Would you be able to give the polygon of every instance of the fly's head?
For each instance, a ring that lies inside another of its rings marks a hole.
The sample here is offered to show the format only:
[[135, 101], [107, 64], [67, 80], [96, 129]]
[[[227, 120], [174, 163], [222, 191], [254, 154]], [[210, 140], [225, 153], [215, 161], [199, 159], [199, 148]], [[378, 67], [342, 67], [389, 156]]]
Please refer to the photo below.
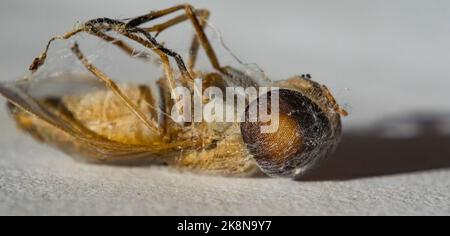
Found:
[[[339, 142], [341, 134], [341, 115], [347, 115], [346, 111], [339, 106], [327, 88], [305, 77], [294, 77], [287, 80], [275, 83], [279, 90], [272, 90], [262, 95], [247, 106], [245, 113], [245, 121], [240, 126], [242, 136], [247, 148], [263, 171], [270, 176], [279, 176], [296, 177], [300, 176], [333, 151]], [[267, 104], [267, 109], [272, 116], [271, 122], [278, 122], [277, 128], [271, 132], [263, 132], [268, 122], [256, 121], [251, 119], [251, 113], [261, 106]], [[278, 106], [275, 113], [271, 103], [273, 99], [278, 99]]]

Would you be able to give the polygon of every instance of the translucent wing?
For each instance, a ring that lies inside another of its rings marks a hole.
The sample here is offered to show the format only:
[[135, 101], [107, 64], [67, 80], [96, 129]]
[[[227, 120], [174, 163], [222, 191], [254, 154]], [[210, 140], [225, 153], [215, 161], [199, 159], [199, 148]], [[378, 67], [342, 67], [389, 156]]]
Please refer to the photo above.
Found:
[[4, 83], [0, 83], [0, 92], [9, 102], [9, 108], [19, 127], [28, 132], [36, 138], [40, 140], [54, 145], [65, 152], [79, 156], [88, 157], [93, 160], [118, 161], [140, 158], [154, 159], [157, 160], [164, 154], [168, 154], [182, 148], [186, 148], [194, 144], [185, 142], [172, 142], [168, 143], [160, 142], [154, 142], [144, 145], [140, 145], [124, 143], [111, 140], [97, 134], [88, 129], [71, 115], [66, 113], [57, 106], [62, 96], [60, 92], [66, 93], [65, 89], [69, 89], [73, 93], [84, 91], [95, 88], [102, 85], [85, 76], [73, 75], [59, 75], [49, 79], [41, 80], [21, 80], [16, 82]]

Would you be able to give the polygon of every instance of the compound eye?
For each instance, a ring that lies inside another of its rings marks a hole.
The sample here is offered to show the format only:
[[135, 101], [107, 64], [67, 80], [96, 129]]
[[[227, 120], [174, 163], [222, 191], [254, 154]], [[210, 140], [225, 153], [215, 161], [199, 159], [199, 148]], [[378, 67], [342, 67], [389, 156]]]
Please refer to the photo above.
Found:
[[[271, 91], [261, 96], [247, 106], [245, 113], [245, 122], [240, 123], [241, 133], [248, 150], [253, 156], [260, 167], [266, 174], [273, 176], [293, 176], [305, 171], [318, 159], [326, 155], [332, 136], [331, 125], [326, 115], [319, 106], [307, 97], [296, 91], [285, 89]], [[267, 100], [268, 112], [270, 114], [272, 110], [270, 106], [272, 98], [279, 98], [278, 113], [278, 129], [270, 133], [262, 132], [262, 127], [268, 125], [267, 122], [255, 121], [250, 118], [251, 111], [260, 106], [261, 101]], [[277, 93], [278, 96], [272, 96]]]

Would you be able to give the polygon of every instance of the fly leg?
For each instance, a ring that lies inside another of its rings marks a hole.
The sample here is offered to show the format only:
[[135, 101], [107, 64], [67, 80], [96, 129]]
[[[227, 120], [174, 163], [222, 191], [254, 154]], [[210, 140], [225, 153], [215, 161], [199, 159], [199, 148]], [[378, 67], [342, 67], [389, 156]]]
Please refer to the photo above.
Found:
[[[200, 10], [196, 11], [191, 5], [187, 4], [181, 4], [173, 7], [158, 11], [155, 11], [145, 15], [140, 16], [130, 20], [126, 26], [135, 27], [161, 17], [181, 10], [185, 10], [185, 14], [174, 18], [170, 20], [165, 23], [148, 28], [145, 29], [148, 31], [153, 31], [160, 32], [165, 29], [177, 24], [185, 20], [189, 19], [194, 27], [195, 32], [197, 40], [194, 40], [191, 45], [191, 51], [189, 69], [192, 69], [194, 65], [199, 45], [197, 44], [200, 43], [204, 49], [214, 69], [222, 73], [226, 73], [222, 68], [216, 55], [204, 31], [204, 26], [206, 25], [206, 21], [209, 16], [209, 11], [205, 10]], [[197, 17], [200, 16], [201, 20]]]

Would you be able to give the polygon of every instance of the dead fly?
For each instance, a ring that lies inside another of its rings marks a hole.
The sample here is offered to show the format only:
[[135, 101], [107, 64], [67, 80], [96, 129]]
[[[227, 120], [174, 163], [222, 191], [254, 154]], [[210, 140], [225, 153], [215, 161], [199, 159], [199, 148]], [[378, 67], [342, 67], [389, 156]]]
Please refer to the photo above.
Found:
[[[334, 150], [340, 138], [341, 126], [340, 116], [347, 114], [337, 103], [327, 88], [311, 80], [309, 75], [297, 76], [278, 82], [260, 81], [232, 67], [221, 65], [204, 31], [209, 15], [207, 9], [195, 10], [191, 5], [180, 5], [126, 20], [100, 18], [88, 21], [63, 35], [51, 38], [42, 54], [33, 61], [29, 69], [34, 73], [44, 64], [51, 43], [56, 40], [66, 40], [80, 33], [85, 33], [111, 43], [130, 56], [134, 56], [136, 51], [127, 41], [138, 43], [147, 49], [136, 58], [145, 60], [150, 53], [157, 55], [163, 66], [164, 74], [156, 83], [159, 92], [157, 97], [146, 85], [118, 85], [86, 58], [77, 44], [73, 45], [72, 52], [91, 75], [61, 74], [36, 82], [33, 77], [15, 82], [0, 84], [0, 93], [9, 100], [8, 107], [19, 127], [41, 141], [52, 144], [66, 152], [95, 162], [110, 163], [125, 163], [143, 160], [196, 171], [229, 175], [249, 175], [262, 172], [271, 176], [299, 176]], [[272, 133], [261, 133], [262, 123], [246, 119], [242, 122], [222, 122], [176, 123], [168, 116], [174, 103], [171, 94], [176, 86], [185, 86], [193, 92], [194, 78], [202, 78], [203, 87], [214, 86], [224, 88], [228, 86], [255, 87], [265, 86], [280, 87], [277, 91], [271, 91], [248, 103], [245, 114], [263, 99], [269, 99], [274, 92], [279, 95], [279, 129]], [[195, 31], [188, 58], [183, 58], [176, 52], [164, 46], [155, 39], [155, 35], [183, 21], [190, 21]], [[70, 86], [75, 83], [90, 88], [81, 94], [62, 94], [58, 96], [38, 96], [35, 91], [45, 80]], [[201, 46], [215, 71], [203, 72], [195, 69], [197, 53]], [[165, 22], [146, 27], [142, 25], [180, 10], [184, 13]], [[120, 39], [111, 35], [112, 31], [125, 39]], [[175, 61], [177, 70], [172, 69], [171, 60]]]

